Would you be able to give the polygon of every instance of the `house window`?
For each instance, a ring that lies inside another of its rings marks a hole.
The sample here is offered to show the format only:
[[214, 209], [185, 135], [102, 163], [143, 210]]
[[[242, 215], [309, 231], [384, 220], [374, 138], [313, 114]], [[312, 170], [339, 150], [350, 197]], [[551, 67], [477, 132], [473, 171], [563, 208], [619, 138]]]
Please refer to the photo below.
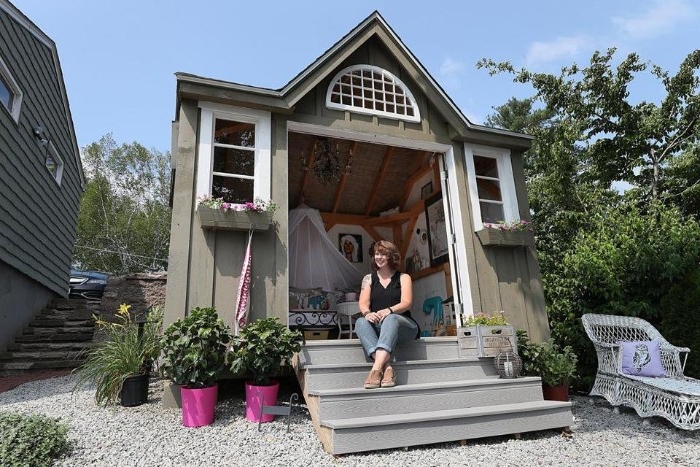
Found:
[[0, 103], [10, 114], [16, 123], [19, 119], [20, 110], [22, 99], [22, 92], [10, 73], [8, 68], [5, 64], [1, 57], [0, 60]]
[[357, 65], [343, 69], [333, 78], [327, 91], [326, 104], [328, 108], [343, 110], [413, 122], [420, 122], [420, 113], [415, 99], [410, 91], [403, 82], [391, 73], [376, 66], [364, 65]]
[[474, 222], [475, 230], [481, 230], [484, 223], [510, 222], [519, 220], [519, 215], [515, 188], [509, 150], [496, 148], [465, 144], [465, 152], [470, 194], [474, 216]]
[[222, 198], [227, 202], [241, 204], [260, 198], [267, 200], [271, 197], [270, 181], [271, 177], [271, 133], [270, 114], [265, 112], [206, 103], [200, 104], [202, 115], [200, 129], [200, 161], [197, 179], [197, 197], [206, 196]]
[[52, 143], [48, 142], [46, 147], [46, 151], [44, 163], [46, 168], [60, 186], [61, 182], [64, 164], [56, 149]]

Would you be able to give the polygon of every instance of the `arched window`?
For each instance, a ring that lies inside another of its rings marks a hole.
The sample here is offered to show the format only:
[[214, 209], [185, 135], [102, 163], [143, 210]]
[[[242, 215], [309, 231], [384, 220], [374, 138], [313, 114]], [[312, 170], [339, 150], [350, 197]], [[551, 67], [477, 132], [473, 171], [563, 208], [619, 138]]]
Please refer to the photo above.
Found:
[[378, 67], [369, 65], [355, 65], [342, 70], [333, 78], [328, 89], [326, 99], [326, 106], [330, 108], [414, 122], [420, 122], [420, 113], [415, 98], [403, 82], [391, 73]]

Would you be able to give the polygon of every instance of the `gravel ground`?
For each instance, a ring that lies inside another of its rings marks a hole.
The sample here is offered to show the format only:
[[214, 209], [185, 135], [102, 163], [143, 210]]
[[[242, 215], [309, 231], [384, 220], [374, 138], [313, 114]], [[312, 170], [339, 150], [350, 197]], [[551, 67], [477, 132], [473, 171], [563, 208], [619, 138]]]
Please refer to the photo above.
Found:
[[57, 466], [267, 466], [523, 466], [637, 466], [641, 465], [668, 466], [700, 466], [700, 433], [677, 430], [660, 419], [642, 420], [632, 411], [624, 408], [616, 415], [605, 401], [582, 396], [573, 398], [574, 423], [569, 434], [554, 430], [523, 434], [521, 438], [501, 437], [473, 440], [462, 446], [459, 442], [334, 457], [324, 452], [314, 432], [308, 413], [303, 405], [294, 409], [290, 433], [286, 434], [286, 419], [282, 417], [271, 423], [263, 424], [260, 433], [257, 425], [244, 419], [244, 402], [238, 397], [225, 398], [217, 406], [216, 420], [213, 425], [195, 429], [182, 427], [180, 410], [162, 408], [160, 383], [152, 382], [149, 403], [132, 409], [115, 406], [104, 408], [95, 405], [92, 390], [86, 389], [73, 393], [74, 376], [66, 376], [27, 383], [0, 395], [0, 410], [27, 413], [39, 413], [61, 419], [70, 426], [69, 435], [74, 447], [71, 455], [57, 462]]

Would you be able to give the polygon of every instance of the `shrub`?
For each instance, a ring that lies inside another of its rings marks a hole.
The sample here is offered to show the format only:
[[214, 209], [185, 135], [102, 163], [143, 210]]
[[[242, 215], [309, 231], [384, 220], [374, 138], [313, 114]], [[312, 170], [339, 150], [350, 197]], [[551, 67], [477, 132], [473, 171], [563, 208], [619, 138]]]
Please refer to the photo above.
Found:
[[3, 467], [40, 467], [52, 465], [53, 461], [70, 452], [70, 444], [67, 438], [68, 427], [54, 419], [41, 415], [26, 415], [4, 412], [0, 412], [0, 458]]
[[230, 329], [219, 317], [214, 307], [201, 308], [197, 306], [185, 317], [179, 319], [166, 328], [161, 342], [164, 359], [162, 369], [165, 375], [175, 383], [195, 389], [213, 386], [225, 368], [227, 347], [230, 341]]

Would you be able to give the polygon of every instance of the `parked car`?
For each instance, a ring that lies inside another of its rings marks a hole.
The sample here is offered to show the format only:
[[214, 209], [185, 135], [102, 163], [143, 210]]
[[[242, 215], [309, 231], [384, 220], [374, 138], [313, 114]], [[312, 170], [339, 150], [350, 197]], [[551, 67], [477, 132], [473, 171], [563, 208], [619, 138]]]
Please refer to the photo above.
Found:
[[101, 300], [108, 281], [108, 275], [97, 271], [83, 271], [71, 269], [69, 289], [69, 298], [82, 298], [92, 300]]

